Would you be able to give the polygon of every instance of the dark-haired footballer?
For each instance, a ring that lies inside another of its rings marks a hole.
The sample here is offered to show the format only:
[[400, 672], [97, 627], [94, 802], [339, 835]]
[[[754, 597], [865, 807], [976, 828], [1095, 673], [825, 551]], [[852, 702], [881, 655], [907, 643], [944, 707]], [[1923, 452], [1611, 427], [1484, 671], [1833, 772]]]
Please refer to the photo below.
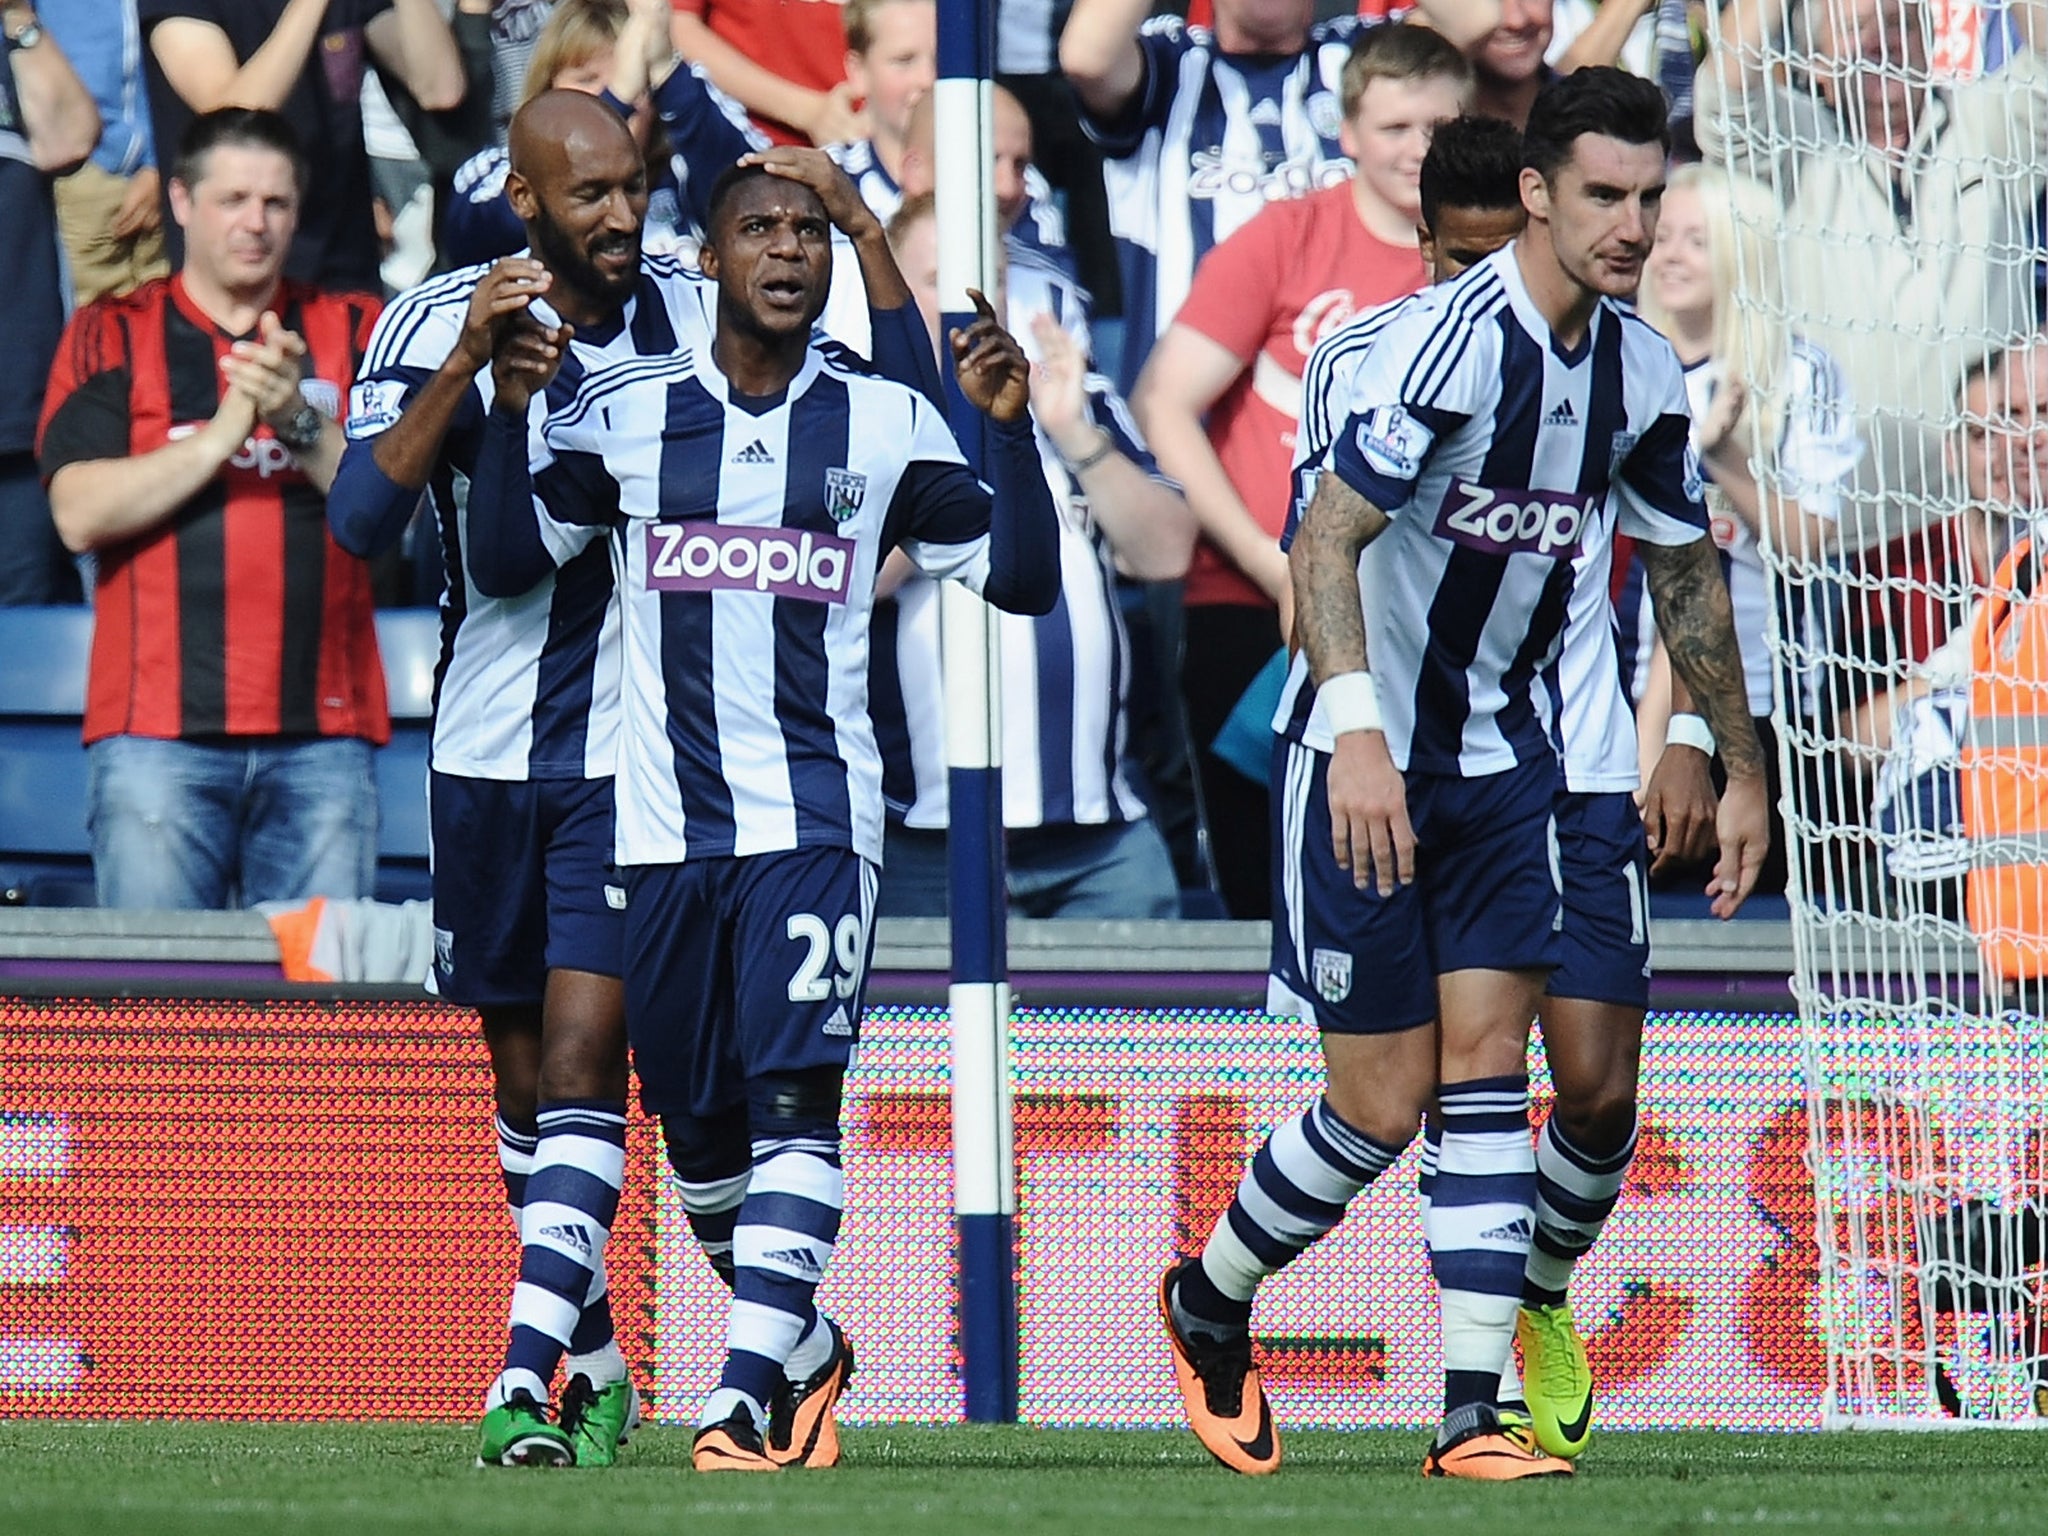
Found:
[[[341, 546], [367, 556], [397, 541], [424, 489], [431, 499], [448, 573], [430, 774], [436, 990], [479, 1011], [494, 1074], [499, 1162], [523, 1253], [503, 1368], [487, 1394], [478, 1457], [486, 1465], [610, 1465], [638, 1420], [638, 1396], [614, 1337], [603, 1256], [624, 1175], [627, 1050], [623, 995], [624, 887], [613, 864], [613, 805], [619, 734], [620, 629], [611, 551], [600, 529], [569, 528], [515, 585], [488, 588], [478, 573], [479, 499], [471, 482], [488, 421], [523, 424], [528, 452], [543, 453], [540, 424], [593, 368], [703, 348], [711, 324], [712, 286], [695, 270], [641, 250], [648, 191], [645, 161], [620, 115], [593, 95], [558, 89], [533, 98], [512, 120], [507, 197], [527, 228], [525, 253], [437, 277], [396, 300], [372, 336], [349, 415], [349, 443], [328, 511]], [[936, 382], [928, 336], [876, 221], [822, 151], [776, 150], [779, 162], [837, 192], [867, 281], [878, 358], [907, 378]], [[829, 1412], [848, 1363], [843, 1338], [821, 1318], [790, 1357], [795, 1376], [775, 1392], [779, 1423], [804, 1427]], [[714, 1270], [730, 1281], [732, 1225], [742, 1191], [729, 1180], [699, 1177], [681, 1137], [668, 1142], [687, 1217]], [[551, 388], [497, 401], [489, 364], [500, 339], [545, 333], [557, 339]], [[792, 1460], [832, 1453], [793, 1434], [776, 1452]], [[552, 1378], [567, 1357], [559, 1419], [548, 1417]]]
[[948, 338], [963, 394], [990, 418], [992, 492], [970, 473], [933, 403], [917, 390], [851, 368], [811, 338], [830, 283], [832, 214], [818, 190], [749, 156], [712, 189], [702, 270], [716, 290], [713, 330], [670, 355], [614, 363], [587, 373], [543, 429], [550, 461], [531, 479], [544, 511], [531, 514], [525, 401], [555, 380], [564, 338], [542, 327], [506, 334], [491, 364], [496, 393], [472, 490], [473, 572], [486, 592], [518, 591], [565, 530], [608, 528], [623, 616], [616, 862], [624, 875], [626, 1016], [643, 1103], [702, 1178], [744, 1183], [732, 1244], [736, 1276], [724, 1369], [703, 1410], [692, 1457], [699, 1470], [775, 1471], [773, 1403], [792, 1351], [813, 1327], [813, 1296], [833, 1253], [842, 1214], [841, 1085], [860, 1028], [883, 832], [881, 761], [867, 709], [869, 627], [879, 561], [899, 547], [930, 577], [959, 580], [1010, 612], [1047, 613], [1059, 597], [1058, 530], [1028, 419], [1028, 363], [978, 294], [980, 319]]
[[[1276, 723], [1276, 920], [1268, 1008], [1307, 1019], [1320, 1031], [1328, 1078], [1323, 1098], [1268, 1138], [1200, 1254], [1162, 1277], [1161, 1304], [1189, 1421], [1214, 1455], [1247, 1473], [1275, 1470], [1280, 1448], [1250, 1349], [1248, 1322], [1256, 1286], [1330, 1231], [1352, 1198], [1397, 1158], [1434, 1100], [1441, 1138], [1428, 1211], [1445, 1365], [1444, 1413], [1424, 1473], [1495, 1481], [1570, 1474], [1573, 1466], [1503, 1424], [1497, 1398], [1527, 1280], [1540, 1206], [1524, 1064], [1529, 1026], [1566, 952], [1568, 912], [1558, 856], [1562, 732], [1573, 701], [1559, 674], [1580, 568], [1606, 569], [1617, 526], [1638, 539], [1653, 584], [1680, 605], [1666, 640], [1687, 654], [1678, 669], [1734, 750], [1718, 823], [1715, 912], [1731, 916], [1753, 885], [1766, 843], [1761, 755], [1749, 719], [1724, 582], [1706, 528], [1681, 371], [1667, 343], [1626, 308], [1653, 240], [1669, 145], [1665, 101], [1655, 85], [1596, 67], [1546, 86], [1531, 114], [1516, 176], [1526, 227], [1508, 245], [1402, 307], [1352, 372], [1338, 431], [1290, 547], [1300, 647]], [[1619, 879], [1640, 868], [1641, 823], [1613, 830]]]
[[[1517, 1322], [1528, 1379], [1527, 1395], [1509, 1357], [1497, 1402], [1504, 1424], [1527, 1424], [1545, 1450], [1567, 1459], [1582, 1453], [1591, 1434], [1591, 1371], [1565, 1295], [1575, 1265], [1598, 1239], [1626, 1177], [1635, 1146], [1635, 1100], [1649, 977], [1645, 857], [1697, 858], [1706, 855], [1716, 812], [1707, 751], [1683, 741], [1667, 745], [1637, 807], [1634, 715], [1617, 682], [1608, 560], [1581, 551], [1557, 668], [1561, 695], [1558, 735], [1565, 780], [1555, 808], [1565, 913], [1562, 958], [1547, 984], [1540, 1017], [1557, 1102], [1537, 1144], [1537, 1218]], [[1446, 282], [1519, 235], [1527, 217], [1520, 198], [1521, 135], [1499, 119], [1467, 117], [1439, 126], [1422, 170], [1423, 250], [1436, 282]], [[1403, 306], [1398, 303], [1361, 316], [1319, 344], [1309, 366], [1297, 442], [1295, 517], [1327, 462], [1356, 371]], [[1432, 1199], [1441, 1132], [1427, 1126], [1420, 1179], [1425, 1235], [1437, 1222]]]

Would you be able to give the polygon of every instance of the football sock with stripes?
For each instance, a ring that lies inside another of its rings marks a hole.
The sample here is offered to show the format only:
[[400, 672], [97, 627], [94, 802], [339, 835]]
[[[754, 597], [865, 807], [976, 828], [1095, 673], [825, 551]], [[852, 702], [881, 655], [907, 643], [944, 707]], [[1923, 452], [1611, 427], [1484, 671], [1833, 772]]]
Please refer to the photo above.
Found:
[[785, 1369], [801, 1341], [816, 1325], [813, 1296], [828, 1267], [837, 1239], [845, 1193], [837, 1124], [827, 1122], [794, 1134], [754, 1140], [752, 1173], [734, 1233], [735, 1286], [729, 1319], [726, 1359], [717, 1388], [707, 1397], [699, 1423], [720, 1424], [740, 1405], [765, 1429], [769, 1403], [785, 1379]]
[[618, 1206], [625, 1164], [625, 1104], [621, 1101], [567, 1101], [542, 1107], [537, 1116], [538, 1143], [523, 1210], [521, 1266], [514, 1292], [504, 1366], [490, 1399], [499, 1403], [522, 1391], [546, 1402], [556, 1368], [573, 1341], [585, 1360], [601, 1359], [604, 1346], [611, 1343], [608, 1305], [603, 1312], [603, 1339], [578, 1332], [590, 1301], [603, 1296], [603, 1251]]
[[519, 1235], [521, 1214], [525, 1201], [527, 1183], [532, 1171], [537, 1138], [533, 1130], [516, 1128], [500, 1112], [493, 1116], [499, 1166], [507, 1205], [512, 1221], [515, 1237]]
[[701, 1181], [676, 1180], [688, 1226], [715, 1274], [729, 1290], [735, 1286], [734, 1235], [752, 1175], [751, 1169], [726, 1178]]
[[1553, 1306], [1564, 1302], [1575, 1263], [1592, 1247], [1610, 1215], [1627, 1176], [1637, 1143], [1637, 1128], [1632, 1122], [1620, 1149], [1602, 1157], [1584, 1151], [1564, 1134], [1554, 1112], [1545, 1124], [1536, 1144], [1535, 1227], [1522, 1285], [1522, 1301], [1529, 1306]]
[[1510, 1348], [1534, 1223], [1535, 1157], [1528, 1126], [1527, 1077], [1516, 1074], [1440, 1086], [1440, 1151], [1424, 1222], [1439, 1299], [1445, 1373], [1446, 1416], [1469, 1405], [1494, 1403]]
[[[745, 1121], [704, 1121], [673, 1114], [662, 1117], [664, 1138], [670, 1153], [673, 1181], [693, 1235], [717, 1278], [731, 1291], [736, 1283], [733, 1256], [734, 1235], [741, 1206], [753, 1177], [751, 1168], [743, 1165], [737, 1173], [721, 1174], [717, 1170], [726, 1163], [721, 1151], [731, 1134], [744, 1135]], [[805, 1330], [785, 1365], [786, 1380], [799, 1383], [824, 1366], [832, 1351], [832, 1335], [814, 1308]]]
[[1228, 1340], [1248, 1330], [1253, 1294], [1261, 1281], [1290, 1262], [1339, 1224], [1351, 1199], [1388, 1168], [1402, 1150], [1375, 1140], [1341, 1120], [1323, 1097], [1307, 1110], [1279, 1126], [1253, 1157], [1230, 1204], [1211, 1233], [1198, 1262], [1183, 1269], [1171, 1301], [1176, 1326], [1186, 1337]]

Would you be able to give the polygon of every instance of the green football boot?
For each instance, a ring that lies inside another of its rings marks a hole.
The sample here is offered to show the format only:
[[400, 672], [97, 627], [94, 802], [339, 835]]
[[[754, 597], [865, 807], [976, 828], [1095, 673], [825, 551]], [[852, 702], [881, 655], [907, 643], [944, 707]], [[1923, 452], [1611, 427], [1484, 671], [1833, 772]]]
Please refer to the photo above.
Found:
[[480, 1467], [509, 1466], [565, 1466], [574, 1464], [576, 1451], [569, 1435], [548, 1419], [547, 1408], [522, 1391], [486, 1412], [481, 1425], [480, 1446], [476, 1464]]
[[1517, 1313], [1516, 1334], [1522, 1350], [1525, 1395], [1537, 1444], [1551, 1455], [1569, 1460], [1581, 1454], [1589, 1443], [1594, 1393], [1586, 1348], [1575, 1327], [1568, 1303], [1542, 1307], [1522, 1306]]
[[576, 1467], [610, 1467], [617, 1463], [618, 1453], [641, 1423], [640, 1395], [630, 1378], [623, 1378], [598, 1389], [588, 1377], [579, 1373], [571, 1378], [562, 1395], [560, 1422], [573, 1444]]

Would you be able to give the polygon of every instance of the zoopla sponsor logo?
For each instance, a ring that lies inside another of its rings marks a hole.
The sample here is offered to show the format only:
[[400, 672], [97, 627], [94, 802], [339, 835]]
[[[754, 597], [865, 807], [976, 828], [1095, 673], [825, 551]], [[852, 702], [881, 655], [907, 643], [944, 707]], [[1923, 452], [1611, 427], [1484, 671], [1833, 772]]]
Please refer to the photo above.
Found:
[[822, 533], [692, 522], [651, 524], [648, 529], [647, 584], [650, 589], [667, 592], [748, 591], [819, 602], [844, 604], [855, 551], [854, 541]]
[[1577, 553], [1591, 497], [1575, 493], [1488, 487], [1459, 479], [1450, 484], [1434, 530], [1441, 537], [1479, 551], [1501, 555], [1524, 553], [1555, 559], [1570, 559]]

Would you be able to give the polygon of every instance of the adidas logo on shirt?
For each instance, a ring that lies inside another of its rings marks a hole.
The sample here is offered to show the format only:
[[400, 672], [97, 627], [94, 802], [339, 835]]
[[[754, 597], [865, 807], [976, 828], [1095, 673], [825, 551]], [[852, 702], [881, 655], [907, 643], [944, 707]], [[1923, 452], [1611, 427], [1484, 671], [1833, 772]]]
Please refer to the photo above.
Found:
[[823, 1266], [815, 1252], [807, 1247], [800, 1247], [768, 1252], [763, 1255], [764, 1261], [795, 1270], [807, 1279], [814, 1281], [821, 1280], [824, 1272]]
[[1577, 417], [1570, 400], [1563, 400], [1544, 417], [1543, 425], [1558, 427], [1571, 427], [1577, 425]]
[[733, 456], [730, 462], [739, 465], [771, 465], [775, 463], [774, 457], [763, 441], [757, 438]]
[[575, 1249], [586, 1255], [594, 1251], [590, 1231], [581, 1223], [573, 1223], [544, 1227], [540, 1233], [541, 1238], [550, 1240]]
[[1513, 1221], [1480, 1233], [1480, 1241], [1530, 1243], [1534, 1237], [1533, 1225], [1529, 1218], [1519, 1217]]
[[830, 1018], [822, 1028], [822, 1033], [827, 1036], [846, 1037], [852, 1035], [852, 1027], [843, 1005], [836, 1008]]

